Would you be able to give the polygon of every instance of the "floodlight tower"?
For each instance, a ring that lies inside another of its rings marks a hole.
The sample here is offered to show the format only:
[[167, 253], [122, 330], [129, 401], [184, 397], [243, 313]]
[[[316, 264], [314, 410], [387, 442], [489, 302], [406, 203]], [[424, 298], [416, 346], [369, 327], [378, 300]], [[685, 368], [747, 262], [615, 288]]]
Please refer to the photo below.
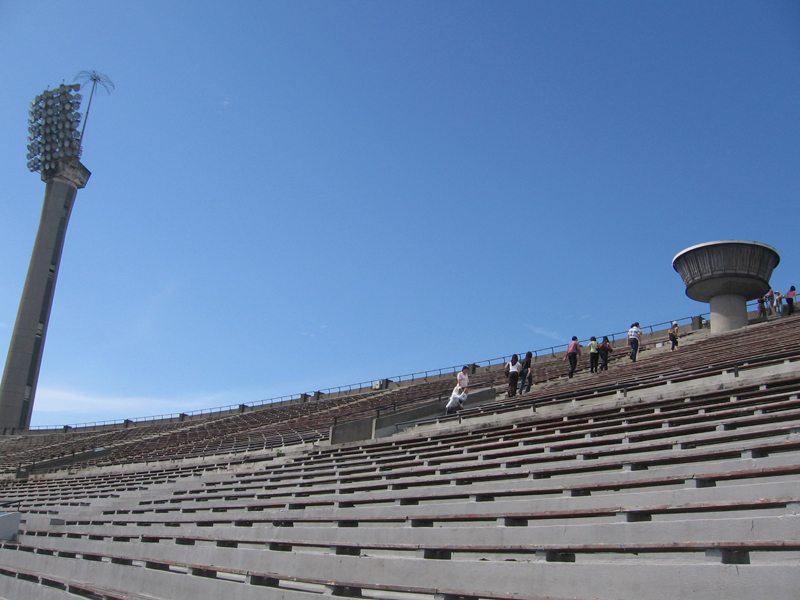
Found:
[[42, 213], [0, 386], [0, 433], [6, 433], [29, 427], [47, 329], [67, 226], [77, 191], [86, 185], [91, 173], [78, 161], [81, 153], [80, 114], [80, 84], [61, 86], [38, 95], [31, 104], [29, 122], [28, 169], [40, 173], [46, 187]]

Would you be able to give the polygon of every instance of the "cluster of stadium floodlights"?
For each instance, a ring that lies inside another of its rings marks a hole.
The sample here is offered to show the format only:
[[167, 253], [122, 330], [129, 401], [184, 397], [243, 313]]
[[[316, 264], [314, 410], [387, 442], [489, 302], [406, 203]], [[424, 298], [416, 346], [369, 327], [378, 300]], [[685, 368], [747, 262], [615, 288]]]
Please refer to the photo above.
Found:
[[76, 110], [80, 107], [81, 94], [77, 93], [80, 89], [80, 84], [72, 85], [62, 85], [55, 89], [46, 91], [34, 99], [29, 112], [28, 161], [27, 165], [30, 170], [44, 172], [54, 170], [59, 161], [73, 157], [78, 158], [81, 152], [80, 133], [78, 129], [82, 115]]

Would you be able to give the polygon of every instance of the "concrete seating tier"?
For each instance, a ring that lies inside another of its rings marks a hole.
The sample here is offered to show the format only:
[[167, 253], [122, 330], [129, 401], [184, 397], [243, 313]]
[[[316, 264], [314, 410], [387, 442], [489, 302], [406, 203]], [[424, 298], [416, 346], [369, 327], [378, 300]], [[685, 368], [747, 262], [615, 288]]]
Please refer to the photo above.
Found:
[[0, 472], [10, 473], [21, 464], [30, 464], [95, 448], [112, 448], [111, 457], [85, 462], [81, 466], [117, 464], [244, 452], [310, 442], [327, 439], [330, 426], [337, 420], [355, 420], [374, 413], [379, 407], [394, 406], [408, 407], [429, 400], [432, 395], [449, 393], [450, 380], [425, 383], [388, 392], [359, 394], [358, 395], [265, 406], [241, 413], [211, 416], [185, 422], [137, 425], [124, 428], [96, 431], [0, 436]]
[[[631, 363], [624, 348], [618, 349], [608, 371], [595, 374], [579, 368], [573, 380], [565, 379], [569, 367], [565, 362], [547, 357], [534, 364], [534, 378], [539, 377], [541, 384], [534, 387], [529, 393], [511, 398], [498, 397], [497, 402], [485, 404], [474, 410], [481, 414], [487, 414], [556, 397], [573, 397], [577, 395], [596, 394], [604, 391], [624, 389], [628, 393], [635, 393], [637, 389], [667, 381], [676, 382], [715, 372], [734, 371], [764, 362], [780, 362], [800, 357], [800, 319], [793, 318], [767, 322], [717, 336], [702, 339], [701, 343], [682, 345], [678, 351], [672, 353], [666, 349], [644, 352], [636, 363]], [[505, 378], [498, 370], [495, 375], [495, 387], [505, 387]], [[450, 420], [466, 418], [475, 411], [466, 410]], [[581, 365], [588, 367], [588, 357], [584, 356]]]
[[[686, 345], [677, 353], [655, 353], [635, 364], [620, 363], [607, 375], [578, 376], [521, 398], [502, 400], [452, 418], [425, 422], [392, 437], [332, 446], [318, 441], [286, 448], [282, 457], [266, 448], [135, 464], [126, 460], [106, 466], [0, 482], [0, 500], [18, 499], [24, 517], [17, 540], [0, 542], [0, 596], [54, 599], [85, 598], [185, 599], [224, 596], [236, 599], [275, 597], [308, 600], [321, 595], [406, 600], [589, 598], [644, 600], [660, 598], [795, 598], [800, 578], [800, 349], [797, 320], [786, 319]], [[749, 344], [760, 348], [749, 357], [735, 349]], [[701, 363], [711, 352], [723, 357], [714, 365]]]

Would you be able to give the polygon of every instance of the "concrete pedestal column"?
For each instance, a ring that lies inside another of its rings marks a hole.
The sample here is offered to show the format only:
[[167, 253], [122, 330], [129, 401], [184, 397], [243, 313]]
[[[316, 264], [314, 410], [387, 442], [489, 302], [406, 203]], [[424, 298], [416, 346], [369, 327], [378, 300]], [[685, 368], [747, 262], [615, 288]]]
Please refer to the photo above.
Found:
[[712, 334], [720, 333], [737, 329], [746, 326], [748, 322], [746, 301], [744, 296], [732, 294], [727, 294], [714, 297], [710, 299], [710, 312], [711, 330]]
[[770, 289], [769, 280], [774, 269], [781, 260], [775, 248], [759, 242], [736, 240], [722, 240], [693, 246], [679, 253], [673, 260], [673, 267], [681, 276], [686, 286], [686, 296], [698, 301], [710, 303], [711, 321], [711, 331], [715, 334], [737, 329], [748, 325], [746, 302], [762, 296]]

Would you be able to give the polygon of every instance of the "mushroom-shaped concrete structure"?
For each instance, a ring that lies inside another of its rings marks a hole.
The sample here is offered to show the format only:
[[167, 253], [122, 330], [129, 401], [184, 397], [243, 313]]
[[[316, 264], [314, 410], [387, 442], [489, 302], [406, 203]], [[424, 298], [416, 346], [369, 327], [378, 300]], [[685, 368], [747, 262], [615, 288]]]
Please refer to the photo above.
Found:
[[770, 288], [769, 280], [774, 269], [780, 261], [780, 256], [775, 248], [759, 242], [735, 240], [723, 240], [696, 245], [681, 251], [673, 260], [673, 267], [684, 280], [687, 296], [695, 300], [710, 303], [712, 333], [719, 333], [747, 326], [747, 313], [746, 302], [767, 294]]

